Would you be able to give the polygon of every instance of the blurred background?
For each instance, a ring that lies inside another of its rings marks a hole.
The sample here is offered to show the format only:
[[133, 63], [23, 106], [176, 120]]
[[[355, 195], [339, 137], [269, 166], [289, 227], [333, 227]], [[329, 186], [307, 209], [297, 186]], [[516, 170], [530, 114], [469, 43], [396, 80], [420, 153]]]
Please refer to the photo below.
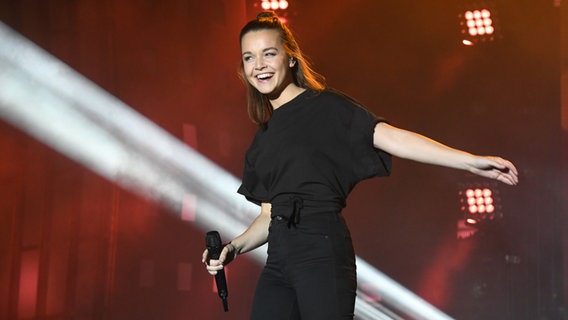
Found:
[[[475, 153], [502, 156], [517, 164], [522, 182], [515, 188], [477, 178], [463, 172], [395, 159], [391, 177], [363, 181], [352, 193], [345, 212], [358, 256], [451, 317], [458, 319], [566, 319], [566, 272], [567, 144], [568, 112], [567, 5], [559, 0], [432, 1], [322, 0], [288, 0], [286, 9], [276, 9], [296, 32], [301, 46], [330, 86], [347, 93], [396, 126], [419, 132], [449, 145]], [[7, 117], [0, 121], [0, 317], [4, 319], [247, 319], [260, 267], [259, 261], [245, 254], [227, 268], [230, 313], [224, 313], [214, 287], [201, 262], [205, 234], [219, 218], [199, 207], [201, 195], [194, 190], [175, 203], [138, 192], [136, 180], [130, 184], [115, 180], [30, 133], [38, 123], [16, 123]], [[245, 152], [257, 128], [246, 115], [245, 89], [237, 74], [240, 55], [238, 36], [241, 27], [263, 9], [261, 0], [0, 0], [0, 21], [70, 67], [236, 179], [240, 179]], [[489, 190], [491, 209], [471, 212], [466, 190]], [[474, 12], [490, 12], [489, 29], [472, 33], [467, 24]], [[119, 116], [114, 125], [151, 145], [160, 145]], [[73, 130], [69, 137], [80, 137], [82, 127], [45, 117], [54, 128]], [[234, 194], [237, 186], [211, 178], [210, 184]], [[82, 139], [104, 157], [105, 145]], [[25, 97], [40, 97], [31, 82]], [[29, 104], [24, 106], [33, 113], [41, 104]], [[188, 170], [200, 170], [197, 163], [189, 162]], [[7, 109], [8, 101], [0, 99], [0, 108]], [[7, 89], [6, 82], [0, 82], [0, 92]], [[199, 223], [206, 216], [214, 222]]]

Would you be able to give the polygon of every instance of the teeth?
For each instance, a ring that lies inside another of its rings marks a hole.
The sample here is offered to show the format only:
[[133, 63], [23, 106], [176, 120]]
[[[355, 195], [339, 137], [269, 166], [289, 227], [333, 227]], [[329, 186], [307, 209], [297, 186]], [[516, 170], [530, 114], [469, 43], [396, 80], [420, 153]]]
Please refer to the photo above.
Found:
[[260, 74], [256, 76], [257, 78], [261, 80], [264, 79], [268, 78], [272, 76], [272, 74], [268, 73], [262, 73], [264, 74]]

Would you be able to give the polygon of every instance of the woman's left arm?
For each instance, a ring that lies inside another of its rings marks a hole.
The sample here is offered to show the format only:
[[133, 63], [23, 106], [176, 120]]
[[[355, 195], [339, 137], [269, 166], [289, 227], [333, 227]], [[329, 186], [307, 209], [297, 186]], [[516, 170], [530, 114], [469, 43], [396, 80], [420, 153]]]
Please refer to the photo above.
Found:
[[480, 156], [449, 147], [422, 135], [406, 130], [395, 127], [383, 122], [376, 124], [374, 135], [374, 146], [387, 152], [394, 156], [419, 162], [465, 170], [478, 175], [489, 178], [498, 180], [509, 185], [516, 185], [518, 182], [518, 172], [514, 165], [509, 161], [496, 156]]

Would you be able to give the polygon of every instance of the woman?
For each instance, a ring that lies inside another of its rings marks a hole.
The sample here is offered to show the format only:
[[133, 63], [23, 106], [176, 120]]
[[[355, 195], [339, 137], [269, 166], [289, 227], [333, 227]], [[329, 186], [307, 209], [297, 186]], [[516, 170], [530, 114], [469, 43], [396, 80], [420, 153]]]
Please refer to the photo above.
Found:
[[518, 184], [517, 171], [513, 164], [499, 157], [478, 156], [448, 147], [418, 134], [397, 128], [376, 117], [365, 108], [345, 95], [326, 88], [321, 77], [310, 68], [291, 32], [273, 13], [261, 13], [257, 18], [245, 25], [240, 34], [242, 56], [241, 74], [247, 86], [249, 115], [260, 127], [247, 153], [242, 184], [238, 191], [251, 201], [260, 205], [260, 214], [245, 231], [225, 246], [218, 260], [209, 260], [207, 249], [203, 254], [203, 260], [209, 273], [213, 275], [240, 254], [254, 249], [268, 242], [268, 259], [257, 286], [252, 310], [251, 319], [353, 319], [356, 288], [355, 256], [350, 236], [341, 212], [348, 194], [359, 181], [372, 177], [389, 175], [392, 155], [425, 163], [464, 170], [511, 185]]

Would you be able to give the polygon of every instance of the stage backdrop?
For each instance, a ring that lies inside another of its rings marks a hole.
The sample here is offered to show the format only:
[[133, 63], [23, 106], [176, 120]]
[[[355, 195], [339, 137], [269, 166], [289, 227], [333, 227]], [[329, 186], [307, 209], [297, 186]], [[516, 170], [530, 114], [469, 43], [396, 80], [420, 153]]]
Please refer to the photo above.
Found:
[[[422, 133], [447, 144], [475, 153], [499, 155], [512, 160], [520, 170], [521, 184], [515, 188], [493, 183], [504, 217], [465, 238], [458, 236], [458, 223], [462, 218], [459, 192], [464, 186], [486, 182], [462, 172], [395, 159], [391, 177], [365, 181], [352, 192], [345, 213], [359, 256], [456, 319], [563, 319], [562, 228], [563, 221], [561, 129], [560, 122], [560, 2], [499, 0], [491, 3], [499, 33], [494, 40], [463, 46], [458, 16], [471, 1], [291, 1], [285, 17], [299, 36], [300, 43], [318, 71], [326, 76], [328, 85], [349, 94], [394, 125]], [[130, 192], [44, 145], [6, 122], [0, 122], [0, 277], [0, 315], [9, 319], [246, 319], [261, 266], [244, 255], [228, 268], [231, 314], [224, 314], [210, 278], [200, 262], [205, 232], [180, 212]], [[247, 118], [244, 89], [237, 72], [240, 57], [238, 34], [241, 26], [260, 10], [256, 2], [228, 0], [191, 1], [185, 0], [96, 0], [74, 1], [52, 0], [0, 1], [0, 20], [25, 36], [235, 176], [240, 178], [244, 154], [257, 128]]]

